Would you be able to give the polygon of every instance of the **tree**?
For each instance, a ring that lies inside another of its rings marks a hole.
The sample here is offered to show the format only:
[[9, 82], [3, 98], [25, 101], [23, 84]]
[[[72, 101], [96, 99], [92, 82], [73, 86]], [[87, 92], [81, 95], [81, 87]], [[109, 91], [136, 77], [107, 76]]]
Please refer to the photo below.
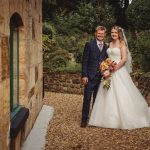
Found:
[[54, 21], [57, 29], [60, 32], [63, 34], [70, 34], [82, 32], [92, 33], [95, 31], [95, 27], [98, 25], [102, 25], [107, 27], [109, 29], [114, 23], [113, 8], [107, 5], [106, 5], [104, 9], [102, 6], [93, 6], [93, 4], [91, 3], [80, 3], [76, 10], [66, 15], [66, 13], [64, 12], [62, 12], [57, 15], [56, 16]]
[[127, 11], [127, 16], [129, 27], [130, 29], [134, 31], [137, 30], [135, 31], [149, 30], [150, 28], [150, 14], [149, 16], [150, 12], [150, 0], [134, 0], [128, 8]]
[[54, 19], [55, 17], [55, 15], [56, 11], [65, 10], [66, 12], [67, 13], [68, 13], [77, 9], [81, 2], [82, 3], [88, 3], [86, 4], [90, 3], [94, 6], [98, 7], [99, 6], [105, 7], [106, 1], [107, 0], [77, 0], [73, 1], [67, 0], [43, 0], [43, 20], [48, 19]]
[[118, 25], [124, 28], [127, 28], [126, 14], [125, 16], [126, 13], [125, 13], [129, 5], [129, 0], [107, 0], [108, 3], [113, 6], [115, 10], [116, 24], [117, 25]]
[[56, 0], [43, 0], [42, 3], [42, 8], [43, 20], [49, 19], [53, 18], [53, 17], [55, 13], [56, 7], [57, 9]]

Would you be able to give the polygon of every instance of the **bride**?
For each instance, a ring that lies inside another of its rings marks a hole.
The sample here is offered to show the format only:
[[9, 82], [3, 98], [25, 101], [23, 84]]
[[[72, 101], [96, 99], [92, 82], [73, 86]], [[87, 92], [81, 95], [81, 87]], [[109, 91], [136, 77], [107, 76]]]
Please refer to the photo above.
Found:
[[114, 26], [111, 30], [111, 34], [112, 42], [111, 41], [108, 50], [107, 48], [107, 53], [110, 59], [114, 60], [117, 64], [115, 67], [115, 70], [110, 78], [111, 80], [111, 84], [109, 89], [107, 90], [103, 88], [103, 83], [101, 83], [97, 93], [97, 95], [90, 118], [89, 123], [90, 126], [94, 126], [107, 128], [128, 129], [133, 129], [137, 128], [148, 127], [150, 119], [148, 115], [148, 104], [134, 84], [130, 76], [131, 68], [132, 68], [130, 64], [131, 63], [131, 59], [130, 52], [129, 52], [126, 40], [123, 29], [122, 28], [118, 26]]

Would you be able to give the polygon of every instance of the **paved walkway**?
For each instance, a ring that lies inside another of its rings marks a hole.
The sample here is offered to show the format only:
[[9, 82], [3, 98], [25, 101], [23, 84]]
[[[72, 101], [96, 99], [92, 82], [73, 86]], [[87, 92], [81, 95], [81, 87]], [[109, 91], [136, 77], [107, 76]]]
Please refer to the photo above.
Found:
[[50, 121], [52, 118], [54, 110], [52, 107], [45, 105], [44, 104], [40, 112], [32, 129], [26, 140], [23, 144], [21, 150], [39, 150], [44, 149], [45, 145], [45, 138], [47, 130], [48, 125]]
[[45, 98], [44, 100], [45, 104], [54, 108], [54, 113], [53, 117], [49, 123], [46, 138], [45, 150], [150, 150], [150, 128], [146, 128], [131, 130], [120, 130], [112, 129], [98, 128], [92, 127], [80, 128], [81, 115], [82, 103], [82, 95], [69, 94], [55, 93], [49, 92], [45, 94]]

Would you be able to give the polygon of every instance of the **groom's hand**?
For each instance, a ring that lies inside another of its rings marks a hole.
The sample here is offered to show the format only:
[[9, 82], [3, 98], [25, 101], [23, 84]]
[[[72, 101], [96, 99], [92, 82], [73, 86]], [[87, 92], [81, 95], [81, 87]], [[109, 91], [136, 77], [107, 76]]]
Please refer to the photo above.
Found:
[[83, 85], [87, 85], [88, 81], [88, 78], [87, 77], [83, 77], [82, 80]]

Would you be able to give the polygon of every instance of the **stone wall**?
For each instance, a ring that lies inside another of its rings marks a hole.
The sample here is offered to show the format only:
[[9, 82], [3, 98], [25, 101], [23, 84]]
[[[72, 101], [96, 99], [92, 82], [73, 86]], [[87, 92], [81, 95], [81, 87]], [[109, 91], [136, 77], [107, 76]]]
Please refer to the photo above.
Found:
[[[83, 94], [83, 88], [84, 88], [82, 84], [81, 83], [81, 78], [79, 73], [76, 74], [72, 73], [52, 73], [44, 72], [44, 87], [45, 91], [59, 92], [66, 93]], [[150, 106], [150, 78], [148, 77], [135, 77], [137, 78], [133, 78], [133, 80], [135, 84], [139, 89], [142, 94], [147, 100]]]
[[[1, 150], [5, 147], [7, 149], [9, 145], [9, 135], [10, 117], [9, 113], [10, 111], [9, 98], [8, 96], [10, 92], [9, 89], [9, 84], [10, 86], [9, 79], [9, 62], [6, 56], [7, 54], [8, 56], [8, 47], [7, 42], [8, 44], [8, 38], [4, 36], [1, 36], [0, 39], [0, 54], [1, 58], [0, 65], [0, 150]], [[6, 51], [1, 51], [4, 50]]]
[[[25, 125], [22, 135], [19, 133], [15, 141], [17, 146], [13, 149], [20, 149], [20, 145], [21, 141], [19, 140], [24, 140], [29, 133], [33, 126], [36, 118], [43, 104], [43, 95], [42, 97], [43, 89], [43, 71], [42, 65], [43, 67], [42, 52], [42, 0], [0, 0], [0, 150], [5, 150], [9, 149], [10, 140], [9, 136], [10, 122], [10, 53], [11, 49], [9, 44], [10, 32], [10, 23], [13, 16], [19, 16], [19, 20], [14, 19], [14, 24], [19, 24], [18, 30], [19, 34], [19, 107], [25, 107], [29, 109], [29, 116]], [[20, 136], [22, 138], [17, 138]]]
[[138, 88], [147, 101], [150, 107], [150, 77], [136, 76], [138, 77], [133, 77], [133, 80], [135, 84]]
[[79, 72], [78, 74], [70, 73], [58, 73], [60, 74], [54, 73], [50, 73], [44, 72], [44, 90], [47, 91], [57, 92], [68, 93], [72, 93], [79, 94], [83, 93], [83, 85], [81, 83], [81, 78]]

